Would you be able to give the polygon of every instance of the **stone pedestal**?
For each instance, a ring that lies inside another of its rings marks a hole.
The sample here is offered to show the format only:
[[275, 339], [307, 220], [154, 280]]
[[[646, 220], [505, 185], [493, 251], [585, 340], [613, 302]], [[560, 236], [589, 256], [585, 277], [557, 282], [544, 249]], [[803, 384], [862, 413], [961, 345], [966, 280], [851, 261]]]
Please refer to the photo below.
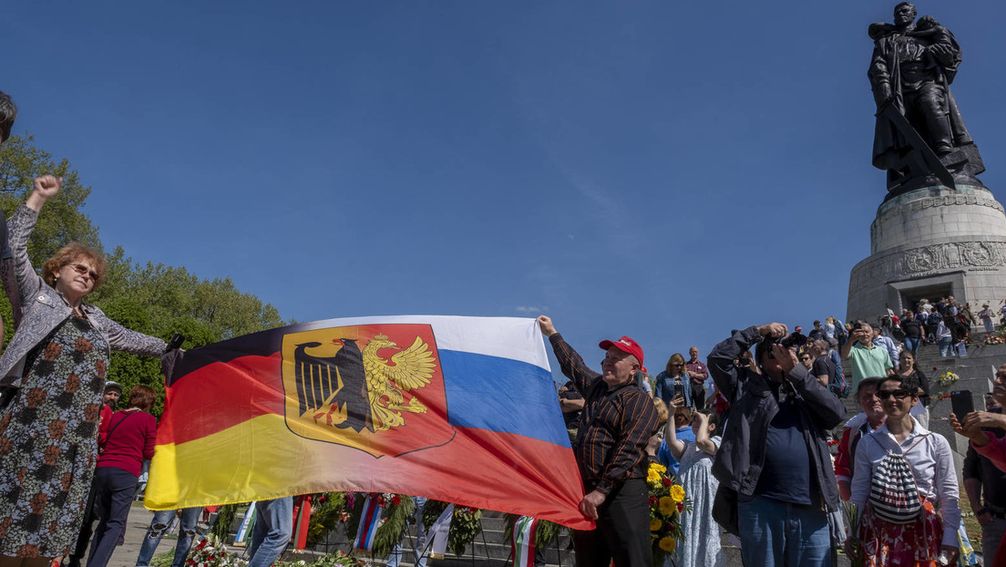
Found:
[[902, 308], [911, 308], [921, 297], [934, 301], [942, 296], [953, 295], [959, 304], [970, 303], [975, 314], [985, 302], [995, 307], [1006, 295], [1006, 215], [1003, 207], [986, 188], [960, 184], [957, 191], [941, 186], [924, 187], [894, 197], [881, 204], [871, 228], [871, 255], [857, 264], [851, 272], [848, 301], [847, 321], [859, 319], [875, 323], [888, 307], [899, 314]]

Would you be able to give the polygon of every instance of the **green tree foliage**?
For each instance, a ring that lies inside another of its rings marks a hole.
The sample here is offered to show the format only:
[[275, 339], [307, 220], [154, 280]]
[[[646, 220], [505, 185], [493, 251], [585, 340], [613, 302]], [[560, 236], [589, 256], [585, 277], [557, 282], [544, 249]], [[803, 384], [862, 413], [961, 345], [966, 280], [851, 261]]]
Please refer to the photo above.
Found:
[[71, 241], [78, 241], [97, 248], [101, 248], [97, 230], [81, 209], [91, 191], [89, 187], [82, 185], [78, 173], [71, 169], [68, 160], [55, 160], [49, 153], [34, 146], [31, 137], [24, 138], [15, 136], [0, 146], [0, 205], [6, 218], [24, 201], [32, 188], [33, 178], [43, 174], [51, 174], [64, 178], [59, 195], [48, 203], [41, 214], [29, 245], [29, 254], [37, 268], [60, 247]]
[[[104, 283], [88, 297], [87, 301], [100, 307], [108, 316], [129, 328], [167, 340], [177, 332], [186, 338], [183, 347], [188, 349], [285, 324], [276, 308], [249, 294], [240, 292], [229, 278], [206, 280], [188, 272], [185, 268], [149, 263], [141, 265], [128, 258], [120, 245], [106, 256], [108, 267]], [[29, 244], [29, 255], [36, 270], [61, 246], [76, 239], [102, 251], [97, 229], [81, 210], [90, 192], [66, 160], [57, 161], [48, 153], [34, 146], [31, 138], [13, 137], [0, 148], [0, 206], [7, 217], [24, 201], [36, 176], [49, 172], [64, 178], [63, 186], [58, 197], [50, 201], [43, 210]], [[145, 384], [163, 392], [159, 361], [113, 352], [109, 378], [123, 385], [126, 392], [135, 384]], [[8, 338], [12, 336], [11, 309], [6, 297], [0, 297], [0, 312], [3, 316]], [[155, 414], [161, 410], [163, 398], [155, 405]]]

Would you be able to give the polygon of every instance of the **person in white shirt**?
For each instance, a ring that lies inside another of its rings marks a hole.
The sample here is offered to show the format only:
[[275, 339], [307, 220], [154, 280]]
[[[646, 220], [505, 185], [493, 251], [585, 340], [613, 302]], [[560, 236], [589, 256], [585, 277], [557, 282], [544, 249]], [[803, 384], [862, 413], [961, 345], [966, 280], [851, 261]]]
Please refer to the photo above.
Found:
[[[877, 391], [887, 417], [885, 423], [872, 433], [864, 436], [857, 445], [852, 483], [852, 501], [856, 506], [859, 521], [855, 544], [856, 552], [862, 554], [869, 565], [912, 565], [935, 561], [942, 555], [954, 563], [958, 548], [957, 531], [961, 518], [958, 481], [949, 443], [943, 436], [926, 430], [910, 413], [917, 400], [917, 392], [905, 387], [898, 375], [884, 378]], [[907, 466], [910, 476], [897, 474]]]

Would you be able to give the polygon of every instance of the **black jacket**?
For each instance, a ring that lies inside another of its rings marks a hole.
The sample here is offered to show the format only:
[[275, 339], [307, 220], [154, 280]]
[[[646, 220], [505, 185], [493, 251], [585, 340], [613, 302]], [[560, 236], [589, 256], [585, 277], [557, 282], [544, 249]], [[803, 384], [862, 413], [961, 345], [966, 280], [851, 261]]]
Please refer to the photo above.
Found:
[[[736, 492], [742, 497], [754, 495], [765, 458], [765, 443], [769, 424], [780, 409], [765, 377], [738, 367], [733, 363], [741, 353], [763, 340], [755, 326], [741, 331], [737, 331], [728, 339], [715, 346], [708, 357], [708, 367], [720, 392], [732, 403], [721, 444], [715, 458], [712, 471], [723, 487]], [[786, 378], [799, 397], [806, 442], [813, 459], [814, 471], [825, 502], [830, 512], [838, 509], [839, 497], [830, 454], [824, 439], [824, 433], [842, 423], [846, 410], [841, 401], [820, 384], [801, 364], [797, 364]]]

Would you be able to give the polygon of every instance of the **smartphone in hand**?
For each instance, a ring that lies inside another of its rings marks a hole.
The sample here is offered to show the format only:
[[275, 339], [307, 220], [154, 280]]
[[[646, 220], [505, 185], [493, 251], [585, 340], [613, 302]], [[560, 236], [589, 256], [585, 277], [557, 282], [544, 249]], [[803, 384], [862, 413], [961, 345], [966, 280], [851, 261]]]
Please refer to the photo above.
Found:
[[952, 410], [959, 423], [963, 423], [966, 415], [975, 411], [972, 391], [964, 390], [962, 391], [950, 391]]

